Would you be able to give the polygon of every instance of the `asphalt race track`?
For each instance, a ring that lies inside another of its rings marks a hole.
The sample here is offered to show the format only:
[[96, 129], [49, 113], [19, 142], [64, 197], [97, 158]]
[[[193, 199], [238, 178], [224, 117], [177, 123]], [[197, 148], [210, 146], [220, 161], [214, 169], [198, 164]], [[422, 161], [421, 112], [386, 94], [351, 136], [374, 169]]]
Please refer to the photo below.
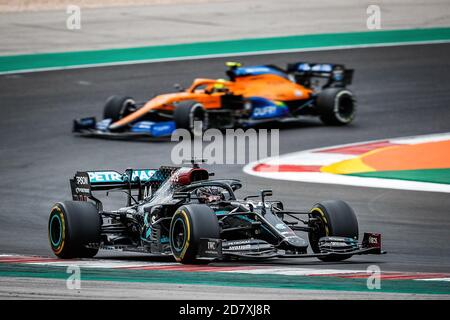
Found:
[[[92, 115], [101, 116], [104, 100], [111, 94], [130, 95], [140, 102], [158, 93], [171, 91], [175, 82], [187, 87], [194, 77], [224, 77], [224, 61], [237, 60], [247, 64], [277, 64], [284, 67], [287, 62], [303, 61], [344, 63], [355, 70], [354, 83], [350, 88], [356, 93], [358, 100], [358, 114], [355, 123], [346, 127], [325, 127], [317, 120], [306, 121], [296, 125], [285, 125], [280, 132], [280, 153], [361, 141], [450, 131], [450, 43], [409, 46], [368, 48], [213, 59], [81, 69], [0, 76], [0, 103], [2, 115], [0, 119], [0, 205], [0, 253], [51, 255], [47, 237], [47, 221], [50, 208], [54, 202], [70, 198], [68, 178], [80, 169], [115, 169], [120, 171], [130, 167], [157, 167], [162, 164], [170, 164], [171, 142], [147, 142], [99, 140], [73, 136], [70, 131], [73, 118]], [[253, 194], [264, 188], [273, 188], [275, 196], [292, 209], [308, 209], [317, 201], [328, 199], [342, 199], [350, 203], [357, 212], [361, 231], [381, 232], [387, 255], [354, 257], [346, 262], [327, 264], [314, 259], [298, 260], [280, 260], [269, 263], [312, 268], [362, 268], [375, 263], [383, 270], [430, 272], [450, 272], [450, 196], [445, 193], [422, 192], [277, 181], [252, 177], [243, 173], [241, 164], [211, 167], [218, 177], [224, 176], [242, 179], [245, 185], [240, 195]], [[116, 195], [111, 204], [120, 205]]]

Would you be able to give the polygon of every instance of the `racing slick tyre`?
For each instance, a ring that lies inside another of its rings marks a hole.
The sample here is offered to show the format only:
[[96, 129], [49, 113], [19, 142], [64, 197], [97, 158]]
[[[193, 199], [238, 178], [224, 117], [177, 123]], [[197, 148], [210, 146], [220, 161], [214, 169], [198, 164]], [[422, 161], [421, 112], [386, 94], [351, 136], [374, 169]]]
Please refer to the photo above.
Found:
[[[208, 125], [208, 116], [206, 111], [201, 103], [191, 100], [180, 102], [176, 107], [174, 111], [173, 117], [177, 128], [187, 129], [196, 136], [201, 136], [202, 132], [207, 129]], [[201, 122], [202, 128], [194, 127], [194, 122]]]
[[[356, 216], [353, 210], [346, 202], [339, 200], [331, 200], [318, 203], [310, 210], [310, 217], [314, 219], [309, 225], [315, 231], [310, 231], [308, 235], [311, 248], [314, 253], [320, 253], [319, 240], [321, 237], [330, 236], [346, 237], [356, 239], [358, 239], [359, 228]], [[340, 256], [324, 257], [317, 257], [321, 260], [326, 261], [341, 261], [350, 258], [352, 255], [338, 255]]]
[[87, 248], [87, 244], [96, 245], [100, 244], [101, 218], [94, 204], [83, 201], [65, 201], [56, 203], [51, 210], [48, 227], [49, 241], [52, 250], [57, 257], [66, 259], [71, 258], [86, 258], [95, 256], [98, 252], [98, 248]]
[[181, 206], [175, 213], [172, 218], [170, 228], [170, 235], [169, 239], [171, 248], [173, 255], [177, 261], [185, 264], [188, 263], [197, 263], [201, 262], [196, 257], [199, 249], [200, 239], [205, 238], [220, 239], [220, 234], [219, 225], [217, 217], [212, 209], [206, 205], [196, 204], [191, 204], [189, 205]]
[[112, 119], [113, 123], [121, 119], [131, 113], [133, 108], [135, 107], [135, 101], [130, 97], [112, 96], [107, 99], [104, 108], [103, 119]]
[[350, 90], [342, 88], [326, 88], [318, 94], [317, 101], [317, 108], [322, 122], [327, 125], [346, 125], [353, 121], [356, 111], [356, 102], [353, 94]]

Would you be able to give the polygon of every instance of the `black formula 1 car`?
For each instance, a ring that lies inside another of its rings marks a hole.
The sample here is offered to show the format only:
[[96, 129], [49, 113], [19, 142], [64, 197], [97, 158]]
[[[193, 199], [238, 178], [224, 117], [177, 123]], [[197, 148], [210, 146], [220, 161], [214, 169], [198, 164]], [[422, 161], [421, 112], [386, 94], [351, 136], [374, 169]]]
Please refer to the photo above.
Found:
[[[51, 210], [48, 227], [50, 245], [55, 255], [61, 258], [94, 257], [100, 249], [113, 249], [144, 252], [156, 255], [172, 255], [180, 263], [195, 263], [203, 260], [262, 259], [281, 257], [315, 257], [325, 261], [340, 261], [359, 254], [381, 254], [381, 235], [374, 233], [364, 233], [363, 243], [358, 243], [359, 232], [357, 218], [349, 205], [339, 200], [319, 202], [308, 212], [286, 211], [281, 202], [267, 199], [273, 192], [265, 189], [258, 195], [250, 195], [241, 200], [236, 198], [235, 191], [242, 187], [241, 181], [233, 179], [209, 179], [214, 175], [194, 162], [190, 167], [161, 167], [157, 169], [129, 169], [123, 174], [113, 171], [96, 171], [78, 172], [70, 181], [73, 200], [56, 203]], [[105, 211], [101, 202], [94, 195], [94, 191], [107, 191], [120, 190], [127, 193], [127, 205], [117, 210]], [[296, 232], [305, 232], [310, 242], [298, 236]], [[308, 254], [308, 246], [313, 250]]]

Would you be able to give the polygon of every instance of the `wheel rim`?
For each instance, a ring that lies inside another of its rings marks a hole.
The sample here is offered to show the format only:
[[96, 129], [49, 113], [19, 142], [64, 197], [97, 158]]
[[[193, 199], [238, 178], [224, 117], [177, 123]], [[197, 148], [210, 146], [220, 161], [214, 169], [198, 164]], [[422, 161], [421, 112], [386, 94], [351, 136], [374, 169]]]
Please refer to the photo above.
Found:
[[122, 107], [120, 111], [119, 118], [123, 118], [129, 114], [131, 113], [129, 108], [131, 105], [135, 105], [135, 101], [132, 99], [128, 99], [124, 101]]
[[351, 121], [353, 119], [355, 110], [355, 104], [354, 100], [352, 96], [349, 92], [345, 91], [341, 91], [336, 97], [336, 104], [335, 109], [336, 117], [343, 123], [347, 123]]
[[61, 244], [62, 238], [62, 223], [60, 218], [58, 214], [54, 214], [51, 219], [50, 222], [50, 239], [52, 246], [56, 248]]
[[182, 251], [186, 243], [186, 226], [184, 220], [181, 218], [177, 218], [174, 222], [171, 234], [171, 240], [172, 246], [175, 251], [180, 252]]
[[[200, 136], [207, 126], [207, 116], [201, 104], [196, 104], [192, 109], [190, 116], [190, 128], [195, 136]], [[201, 122], [202, 126], [201, 128], [196, 127], [195, 124], [197, 122]]]
[[318, 252], [319, 251], [318, 242], [320, 238], [328, 235], [327, 233], [326, 224], [322, 216], [321, 210], [317, 208], [313, 209], [311, 212], [312, 217], [318, 219], [318, 221], [313, 222], [310, 226], [314, 228], [315, 232], [314, 233], [310, 232], [309, 234], [309, 238], [310, 244], [313, 249], [313, 251]]

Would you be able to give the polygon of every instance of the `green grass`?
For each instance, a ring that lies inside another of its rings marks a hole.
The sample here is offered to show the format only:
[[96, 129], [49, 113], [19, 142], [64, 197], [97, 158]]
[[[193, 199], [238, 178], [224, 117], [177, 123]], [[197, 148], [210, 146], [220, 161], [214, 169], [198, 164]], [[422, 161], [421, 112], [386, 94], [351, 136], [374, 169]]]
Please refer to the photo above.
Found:
[[411, 170], [385, 171], [379, 171], [362, 173], [346, 174], [350, 176], [370, 177], [375, 178], [392, 179], [413, 181], [435, 183], [446, 184], [450, 184], [450, 167], [445, 169], [433, 169]]

